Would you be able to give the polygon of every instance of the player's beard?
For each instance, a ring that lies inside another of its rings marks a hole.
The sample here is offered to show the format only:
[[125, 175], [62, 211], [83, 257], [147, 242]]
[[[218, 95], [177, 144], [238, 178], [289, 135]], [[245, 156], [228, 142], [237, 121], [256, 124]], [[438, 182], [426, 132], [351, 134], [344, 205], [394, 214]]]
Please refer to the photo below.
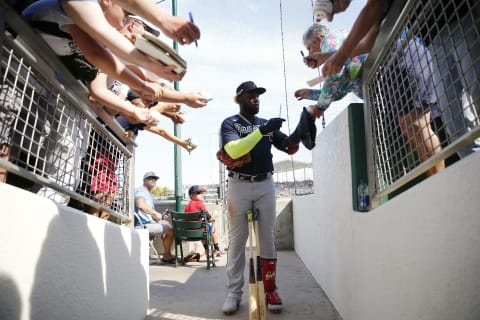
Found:
[[258, 114], [259, 110], [259, 104], [258, 102], [254, 103], [247, 102], [247, 103], [243, 105], [242, 112], [244, 114], [248, 117], [248, 116], [252, 116], [252, 117], [257, 114]]

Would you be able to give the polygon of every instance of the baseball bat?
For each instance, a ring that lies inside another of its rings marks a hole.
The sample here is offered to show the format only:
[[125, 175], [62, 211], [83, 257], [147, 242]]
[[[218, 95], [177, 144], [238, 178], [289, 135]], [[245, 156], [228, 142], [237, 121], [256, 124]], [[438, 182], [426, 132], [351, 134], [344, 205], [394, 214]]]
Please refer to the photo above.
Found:
[[258, 301], [258, 306], [259, 320], [267, 320], [267, 310], [265, 293], [262, 274], [261, 260], [260, 253], [261, 251], [260, 246], [260, 242], [258, 232], [258, 222], [256, 218], [254, 221], [254, 229], [256, 245], [257, 275], [257, 281], [256, 281]]
[[254, 227], [253, 224], [253, 213], [251, 211], [247, 212], [249, 238], [249, 297], [248, 301], [249, 305], [249, 320], [259, 320], [258, 313], [258, 300], [255, 276], [253, 246], [253, 239], [252, 241], [253, 236], [252, 231]]

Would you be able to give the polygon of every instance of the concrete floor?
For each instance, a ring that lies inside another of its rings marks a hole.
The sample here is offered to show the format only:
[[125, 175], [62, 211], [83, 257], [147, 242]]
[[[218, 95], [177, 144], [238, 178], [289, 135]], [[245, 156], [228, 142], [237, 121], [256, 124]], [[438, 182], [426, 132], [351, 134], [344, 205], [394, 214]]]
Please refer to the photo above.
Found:
[[[150, 264], [150, 308], [148, 320], [161, 320], [180, 319], [184, 320], [223, 319], [248, 319], [248, 306], [246, 295], [248, 293], [247, 282], [244, 288], [244, 297], [237, 313], [230, 316], [224, 315], [221, 309], [225, 296], [226, 273], [225, 268], [227, 258], [226, 254], [216, 260], [217, 267], [206, 270], [206, 262], [203, 257], [199, 263], [195, 262], [177, 268], [173, 265], [162, 265]], [[284, 311], [279, 314], [268, 313], [268, 319], [299, 320], [340, 320], [341, 318], [320, 287], [313, 278], [294, 251], [279, 251], [278, 256], [277, 285], [284, 304]]]

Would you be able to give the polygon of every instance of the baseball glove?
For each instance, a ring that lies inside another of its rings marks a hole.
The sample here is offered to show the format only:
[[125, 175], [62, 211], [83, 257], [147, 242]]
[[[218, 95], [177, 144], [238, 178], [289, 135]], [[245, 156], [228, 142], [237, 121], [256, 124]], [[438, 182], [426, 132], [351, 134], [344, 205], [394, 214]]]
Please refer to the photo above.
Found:
[[287, 137], [283, 142], [283, 149], [287, 154], [291, 155], [296, 153], [299, 149], [299, 143], [295, 141], [291, 138], [293, 137]]
[[251, 162], [251, 158], [249, 153], [239, 158], [235, 159], [231, 158], [224, 150], [223, 148], [218, 151], [216, 155], [217, 159], [223, 163], [228, 169], [231, 169], [239, 167]]

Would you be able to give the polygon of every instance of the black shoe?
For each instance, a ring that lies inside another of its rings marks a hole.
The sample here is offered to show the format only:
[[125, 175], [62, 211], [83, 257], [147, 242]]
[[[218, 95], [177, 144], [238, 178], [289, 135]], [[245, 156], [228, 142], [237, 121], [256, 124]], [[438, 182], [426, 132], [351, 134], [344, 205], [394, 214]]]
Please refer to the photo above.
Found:
[[187, 262], [191, 262], [195, 259], [195, 255], [197, 254], [194, 253], [189, 253], [188, 255], [184, 257], [184, 261], [185, 263]]

